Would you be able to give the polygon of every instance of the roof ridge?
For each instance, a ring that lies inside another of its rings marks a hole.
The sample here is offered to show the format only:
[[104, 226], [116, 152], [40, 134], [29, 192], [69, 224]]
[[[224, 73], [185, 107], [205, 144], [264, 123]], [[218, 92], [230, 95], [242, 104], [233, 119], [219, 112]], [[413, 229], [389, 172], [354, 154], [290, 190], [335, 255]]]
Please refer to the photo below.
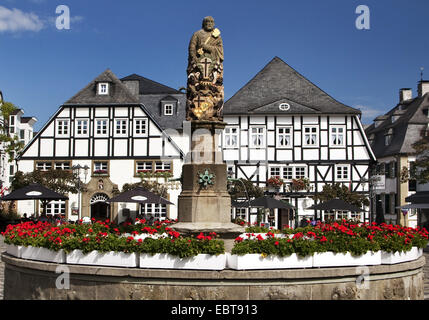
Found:
[[121, 81], [128, 80], [125, 78], [131, 78], [129, 77], [135, 76], [146, 81], [148, 81], [154, 84], [170, 89], [176, 91], [178, 93], [183, 93], [176, 89], [163, 84], [154, 80], [147, 78], [135, 73], [134, 73], [130, 75], [119, 79]]
[[[97, 82], [102, 81], [107, 81], [105, 80], [98, 80], [103, 77], [101, 76], [106, 76], [125, 93], [127, 97], [126, 98], [130, 100], [130, 102], [140, 103], [139, 102], [138, 100], [131, 92], [119, 79], [113, 72], [110, 68], [107, 68], [106, 70], [101, 73], [91, 81], [83, 88], [80, 90], [73, 96], [64, 103], [65, 104], [74, 104], [72, 103], [81, 104], [79, 103], [73, 102], [74, 100], [88, 90]], [[115, 89], [116, 93], [118, 92]]]
[[[312, 82], [276, 55], [247, 82], [225, 103], [227, 114], [230, 107], [232, 113], [235, 108], [244, 112], [252, 105], [254, 110], [257, 106], [265, 106], [271, 95], [276, 99], [280, 97], [286, 98], [303, 106], [318, 110], [322, 112], [329, 112], [330, 111], [338, 113], [342, 112], [346, 113], [361, 114], [362, 112], [355, 108], [348, 106], [334, 98]], [[266, 82], [272, 80], [269, 84], [269, 88], [266, 88]], [[278, 80], [275, 83], [273, 79]]]

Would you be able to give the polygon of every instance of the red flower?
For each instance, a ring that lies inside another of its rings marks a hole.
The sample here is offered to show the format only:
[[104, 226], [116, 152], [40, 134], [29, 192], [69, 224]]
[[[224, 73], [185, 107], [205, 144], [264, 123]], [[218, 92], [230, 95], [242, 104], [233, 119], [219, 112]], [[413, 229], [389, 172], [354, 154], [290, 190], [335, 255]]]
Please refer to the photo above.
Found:
[[238, 237], [234, 240], [237, 242], [242, 242], [243, 240], [243, 238], [239, 236], [240, 237]]
[[273, 244], [276, 246], [280, 245], [279, 244], [279, 242], [277, 241]]
[[204, 238], [205, 238], [203, 233], [201, 232], [196, 238], [199, 240], [204, 240]]
[[256, 238], [258, 240], [264, 240], [264, 239], [259, 233]]

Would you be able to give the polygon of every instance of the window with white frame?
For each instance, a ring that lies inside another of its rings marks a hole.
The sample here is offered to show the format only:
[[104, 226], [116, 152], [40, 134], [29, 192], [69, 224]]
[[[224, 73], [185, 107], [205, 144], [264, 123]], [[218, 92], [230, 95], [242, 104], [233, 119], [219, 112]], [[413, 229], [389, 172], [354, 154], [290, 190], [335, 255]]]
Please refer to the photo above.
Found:
[[153, 162], [151, 161], [137, 161], [136, 164], [136, 169], [137, 173], [152, 172], [153, 168]]
[[101, 95], [108, 95], [109, 93], [109, 84], [107, 83], [99, 83], [98, 86], [98, 94]]
[[152, 217], [157, 218], [161, 219], [166, 218], [167, 214], [167, 206], [164, 204], [141, 204], [140, 208], [140, 212], [142, 215], [149, 216], [154, 216]]
[[50, 162], [36, 162], [36, 170], [43, 171], [47, 171], [52, 169], [52, 163]]
[[107, 135], [108, 131], [108, 120], [106, 119], [97, 119], [96, 122], [96, 134], [99, 135]]
[[348, 165], [336, 165], [336, 180], [341, 181], [348, 181], [350, 178], [350, 169]]
[[[46, 209], [46, 214], [53, 215], [65, 215], [66, 211], [66, 205], [65, 201], [60, 201], [62, 200], [58, 201], [53, 201], [47, 204]], [[41, 213], [42, 211], [42, 206], [41, 202], [39, 202], [40, 210]]]
[[246, 220], [247, 218], [247, 208], [235, 208], [235, 218], [238, 219]]
[[261, 126], [253, 126], [251, 127], [250, 128], [250, 146], [255, 148], [258, 147], [264, 147], [265, 145], [265, 127]]
[[57, 120], [57, 135], [61, 136], [68, 135], [69, 133], [69, 120]]
[[293, 167], [292, 167], [287, 166], [283, 168], [283, 179], [288, 180], [292, 180], [293, 178]]
[[134, 119], [134, 134], [138, 136], [145, 136], [147, 133], [147, 119]]
[[277, 147], [280, 148], [284, 148], [291, 147], [293, 143], [292, 142], [292, 134], [293, 132], [292, 127], [277, 127]]
[[116, 119], [115, 122], [115, 134], [118, 135], [127, 135], [127, 119]]
[[155, 170], [158, 171], [171, 171], [172, 167], [172, 163], [167, 161], [159, 161], [155, 162]]
[[314, 126], [304, 126], [303, 131], [304, 136], [303, 145], [306, 146], [317, 146], [318, 144], [318, 127]]
[[83, 119], [81, 120], [76, 120], [76, 135], [87, 135], [88, 133], [88, 121], [87, 119]]
[[69, 161], [65, 161], [63, 162], [55, 162], [54, 165], [55, 170], [70, 170], [70, 163]]
[[238, 141], [239, 127], [226, 127], [224, 130], [224, 147], [229, 148], [238, 147]]
[[279, 177], [280, 179], [281, 175], [281, 167], [270, 167], [270, 176], [273, 177]]
[[306, 178], [306, 167], [304, 166], [296, 166], [295, 169], [295, 179]]
[[165, 104], [164, 107], [164, 115], [173, 115], [174, 105], [172, 104]]
[[108, 174], [108, 162], [106, 161], [95, 161], [93, 167], [93, 174], [102, 175], [104, 175]]
[[330, 129], [330, 142], [331, 146], [338, 147], [346, 146], [345, 145], [345, 127], [343, 126], [331, 126]]

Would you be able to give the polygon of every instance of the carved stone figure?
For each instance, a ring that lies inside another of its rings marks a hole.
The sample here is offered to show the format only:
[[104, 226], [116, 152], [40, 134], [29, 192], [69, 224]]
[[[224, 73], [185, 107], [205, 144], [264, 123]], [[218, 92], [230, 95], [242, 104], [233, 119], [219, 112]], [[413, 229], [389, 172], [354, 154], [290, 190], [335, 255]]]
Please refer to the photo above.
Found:
[[214, 28], [214, 19], [211, 17], [205, 17], [203, 21], [203, 27], [192, 36], [189, 46], [189, 51], [187, 75], [188, 75], [187, 98], [187, 121], [195, 120], [222, 121], [222, 112], [224, 101], [223, 74], [223, 65], [224, 57], [222, 40], [219, 29]]

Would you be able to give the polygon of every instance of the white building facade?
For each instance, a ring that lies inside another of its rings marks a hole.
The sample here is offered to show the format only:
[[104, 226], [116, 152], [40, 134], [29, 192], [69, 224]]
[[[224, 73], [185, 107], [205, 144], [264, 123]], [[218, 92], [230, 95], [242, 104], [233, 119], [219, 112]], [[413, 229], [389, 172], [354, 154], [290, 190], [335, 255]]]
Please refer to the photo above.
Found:
[[[77, 165], [88, 167], [87, 174], [82, 170], [80, 177], [86, 188], [79, 194], [70, 194], [68, 201], [49, 204], [48, 214], [64, 214], [70, 221], [85, 217], [108, 218], [121, 222], [134, 213], [151, 214], [158, 218], [177, 218], [177, 200], [181, 191], [180, 182], [168, 179], [180, 178], [183, 162], [189, 149], [190, 141], [186, 124], [186, 94], [134, 74], [120, 80], [108, 69], [63, 105], [57, 111], [27, 146], [19, 160], [19, 170], [26, 172], [51, 169], [68, 170]], [[368, 195], [369, 164], [376, 159], [372, 152], [360, 121], [360, 111], [344, 105], [333, 99], [282, 61], [276, 57], [244, 87], [224, 104], [224, 121], [227, 125], [220, 138], [219, 145], [228, 168], [233, 177], [249, 179], [266, 190], [267, 195], [287, 200], [299, 210], [293, 213], [275, 209], [265, 218], [274, 226], [279, 228], [303, 217], [324, 220], [331, 218], [354, 218], [368, 221], [370, 213], [354, 214], [318, 212], [307, 208], [314, 204], [312, 196], [321, 191], [324, 185], [338, 182], [346, 185], [352, 191]], [[158, 181], [168, 186], [168, 199], [175, 204], [166, 207], [152, 205], [143, 207], [127, 204], [109, 204], [105, 201], [111, 198], [127, 183], [140, 182], [139, 172], [160, 173]], [[41, 212], [36, 202], [18, 203], [20, 213]], [[278, 191], [266, 185], [270, 177], [280, 177], [286, 182]], [[232, 217], [247, 217], [246, 209], [232, 209]], [[299, 190], [293, 186], [295, 180], [309, 182], [305, 189]], [[257, 218], [252, 214], [252, 222]]]
[[[8, 119], [3, 119], [3, 115], [0, 113], [0, 125], [3, 131], [3, 134], [8, 134], [11, 138], [16, 138], [26, 146], [33, 137], [34, 131], [33, 127], [37, 120], [35, 117], [24, 117], [24, 111], [21, 109], [16, 109], [10, 114]], [[0, 179], [1, 183], [0, 193], [3, 195], [8, 194], [13, 177], [17, 171], [17, 165], [16, 161], [12, 160], [8, 153], [6, 151], [6, 145], [1, 142], [0, 149]], [[3, 95], [0, 90], [0, 107], [3, 103]]]
[[[298, 209], [297, 219], [319, 219], [323, 221], [329, 218], [349, 218], [369, 221], [369, 212], [362, 214], [319, 212], [307, 209], [314, 204], [312, 196], [323, 190], [323, 186], [327, 184], [340, 183], [346, 185], [353, 192], [368, 194], [369, 165], [375, 159], [360, 121], [360, 111], [341, 104], [330, 97], [294, 70], [280, 59], [276, 57], [230, 99], [226, 102], [224, 110], [224, 121], [228, 124], [224, 132], [222, 143], [223, 155], [230, 171], [237, 178], [249, 179], [261, 187], [267, 188], [267, 194], [287, 201]], [[273, 210], [270, 223], [277, 227], [290, 223], [295, 218], [291, 214], [282, 210]], [[272, 177], [280, 177], [285, 183], [277, 190], [267, 187], [267, 181]], [[307, 180], [308, 186], [302, 191], [293, 186], [295, 180]], [[247, 217], [246, 209], [240, 208], [237, 217]], [[257, 219], [254, 214], [252, 222]]]

